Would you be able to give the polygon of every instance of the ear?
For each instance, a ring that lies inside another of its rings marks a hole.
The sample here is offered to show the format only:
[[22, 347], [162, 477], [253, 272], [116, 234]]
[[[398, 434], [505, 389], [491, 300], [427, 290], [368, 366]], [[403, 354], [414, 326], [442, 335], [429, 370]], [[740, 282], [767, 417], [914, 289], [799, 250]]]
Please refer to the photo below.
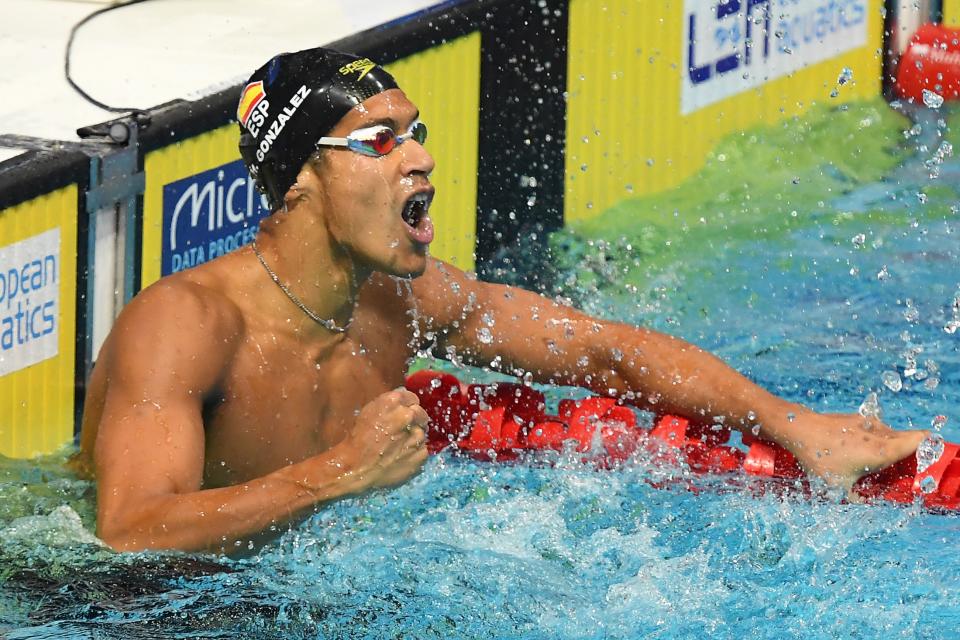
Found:
[[305, 198], [303, 191], [296, 181], [287, 191], [284, 196], [283, 209], [286, 212], [293, 210], [297, 205], [301, 201]]
[[317, 177], [312, 166], [312, 160], [308, 160], [301, 168], [296, 180], [289, 188], [284, 196], [284, 210], [289, 211], [296, 207], [301, 202], [308, 200], [311, 194], [317, 192], [318, 182]]

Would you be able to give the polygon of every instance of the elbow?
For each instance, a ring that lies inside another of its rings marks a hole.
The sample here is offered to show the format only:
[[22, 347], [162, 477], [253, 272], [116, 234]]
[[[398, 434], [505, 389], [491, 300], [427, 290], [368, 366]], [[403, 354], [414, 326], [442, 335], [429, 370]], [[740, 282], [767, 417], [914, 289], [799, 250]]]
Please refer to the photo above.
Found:
[[153, 548], [146, 540], [144, 536], [140, 536], [133, 528], [122, 523], [114, 522], [102, 522], [98, 521], [97, 532], [97, 537], [108, 546], [115, 551], [120, 552], [130, 552], [141, 551]]
[[171, 548], [163, 544], [163, 540], [158, 539], [157, 529], [166, 530], [166, 525], [151, 518], [151, 511], [138, 511], [122, 508], [117, 504], [112, 504], [108, 500], [107, 504], [101, 503], [97, 518], [96, 534], [99, 539], [115, 551], [122, 552], [131, 552]]

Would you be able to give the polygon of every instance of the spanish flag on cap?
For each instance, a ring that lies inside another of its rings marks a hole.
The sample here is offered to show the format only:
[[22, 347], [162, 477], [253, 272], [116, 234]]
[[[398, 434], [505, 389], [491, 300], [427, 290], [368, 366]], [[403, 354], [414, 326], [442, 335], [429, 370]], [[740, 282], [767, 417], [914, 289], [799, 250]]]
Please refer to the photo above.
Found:
[[242, 126], [246, 126], [247, 121], [254, 109], [266, 96], [262, 81], [258, 81], [247, 84], [242, 92], [237, 111], [237, 118]]

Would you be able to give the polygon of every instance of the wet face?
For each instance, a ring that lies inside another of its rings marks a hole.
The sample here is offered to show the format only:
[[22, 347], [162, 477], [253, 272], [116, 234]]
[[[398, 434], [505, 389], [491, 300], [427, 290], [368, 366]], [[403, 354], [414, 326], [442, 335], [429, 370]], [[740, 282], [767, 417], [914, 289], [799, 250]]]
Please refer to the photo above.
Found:
[[[397, 276], [418, 276], [425, 270], [428, 245], [433, 238], [433, 226], [428, 213], [434, 191], [428, 177], [434, 166], [433, 158], [418, 142], [409, 138], [381, 157], [367, 156], [345, 148], [325, 148], [319, 157], [308, 162], [298, 178], [298, 187], [322, 208], [321, 218], [333, 240], [348, 253], [360, 267]], [[418, 116], [418, 110], [399, 89], [392, 89], [370, 98], [351, 110], [326, 136], [345, 137], [357, 130], [380, 125], [388, 126], [398, 133], [406, 133]]]

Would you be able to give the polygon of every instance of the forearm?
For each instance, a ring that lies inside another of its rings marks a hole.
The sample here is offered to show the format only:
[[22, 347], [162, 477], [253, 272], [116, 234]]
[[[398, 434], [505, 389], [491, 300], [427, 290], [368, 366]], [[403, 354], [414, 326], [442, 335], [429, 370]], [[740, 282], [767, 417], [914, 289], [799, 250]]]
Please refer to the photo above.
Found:
[[792, 426], [795, 417], [808, 411], [804, 406], [788, 402], [770, 393], [740, 374], [713, 355], [687, 342], [658, 332], [619, 325], [609, 325], [596, 342], [591, 357], [597, 364], [589, 369], [595, 374], [589, 381], [584, 373], [581, 383], [599, 393], [616, 395], [659, 414], [674, 414], [700, 421], [721, 421], [727, 426], [743, 431], [762, 432], [763, 437], [789, 447], [803, 438]]
[[332, 464], [324, 464], [321, 473], [317, 472], [318, 459], [309, 459], [303, 462], [283, 468], [260, 478], [234, 486], [202, 490], [186, 493], [171, 493], [133, 498], [123, 503], [102, 499], [98, 520], [98, 535], [115, 549], [127, 551], [147, 549], [210, 550], [229, 552], [274, 526], [288, 522], [318, 505], [359, 492], [360, 487], [353, 475]]

